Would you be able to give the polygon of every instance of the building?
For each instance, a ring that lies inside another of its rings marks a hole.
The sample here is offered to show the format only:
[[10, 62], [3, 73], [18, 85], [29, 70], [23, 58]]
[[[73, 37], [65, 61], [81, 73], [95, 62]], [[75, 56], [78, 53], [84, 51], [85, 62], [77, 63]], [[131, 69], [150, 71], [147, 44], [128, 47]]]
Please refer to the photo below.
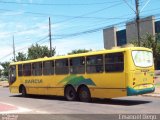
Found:
[[[105, 49], [109, 49], [116, 46], [120, 46], [131, 42], [132, 41], [137, 40], [138, 36], [137, 38], [137, 28], [136, 23], [135, 21], [131, 21], [131, 22], [126, 23], [126, 29], [120, 30], [119, 30], [115, 27], [108, 28], [103, 30], [104, 46]], [[147, 33], [152, 34], [150, 35], [155, 35], [156, 33], [160, 33], [160, 21], [155, 21], [155, 17], [154, 16], [151, 16], [141, 19], [139, 24], [140, 26], [140, 36], [142, 37]]]
[[[104, 44], [104, 48], [107, 49], [111, 49], [112, 47], [121, 46], [134, 41], [138, 39], [137, 32], [137, 28], [136, 23], [135, 21], [131, 21], [131, 22], [126, 23], [126, 29], [119, 30], [115, 27], [108, 28], [103, 30]], [[141, 19], [139, 24], [140, 26], [140, 37], [142, 37], [148, 33], [152, 35], [155, 35], [156, 33], [160, 33], [160, 21], [155, 21], [155, 17], [154, 16], [151, 16]], [[156, 69], [160, 69], [160, 61], [158, 61], [158, 63], [156, 65]]]

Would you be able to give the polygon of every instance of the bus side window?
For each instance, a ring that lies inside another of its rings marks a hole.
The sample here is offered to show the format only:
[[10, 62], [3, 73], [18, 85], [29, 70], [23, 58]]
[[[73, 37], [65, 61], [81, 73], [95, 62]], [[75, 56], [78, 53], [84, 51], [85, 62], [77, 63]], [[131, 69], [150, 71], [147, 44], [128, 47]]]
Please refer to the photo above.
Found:
[[29, 63], [25, 64], [23, 64], [23, 75], [26, 76], [31, 76], [31, 64]]
[[121, 53], [110, 53], [105, 55], [105, 71], [108, 72], [122, 72], [124, 69], [124, 57], [123, 53], [119, 52]]
[[69, 59], [59, 59], [61, 60], [56, 60], [55, 63], [55, 74], [68, 74], [69, 73], [68, 60]]
[[86, 68], [87, 73], [102, 73], [104, 71], [103, 64], [103, 55], [97, 55], [95, 56], [89, 56], [86, 58], [87, 64], [87, 70]]
[[70, 73], [73, 74], [81, 74], [85, 73], [85, 58], [83, 57], [79, 57], [77, 58], [71, 58], [70, 61]]
[[35, 62], [37, 63], [32, 63], [32, 75], [35, 76], [41, 76], [42, 74], [42, 62]]
[[18, 76], [23, 76], [23, 71], [22, 64], [19, 64], [18, 67]]
[[54, 61], [44, 61], [43, 64], [43, 75], [53, 75], [54, 73]]

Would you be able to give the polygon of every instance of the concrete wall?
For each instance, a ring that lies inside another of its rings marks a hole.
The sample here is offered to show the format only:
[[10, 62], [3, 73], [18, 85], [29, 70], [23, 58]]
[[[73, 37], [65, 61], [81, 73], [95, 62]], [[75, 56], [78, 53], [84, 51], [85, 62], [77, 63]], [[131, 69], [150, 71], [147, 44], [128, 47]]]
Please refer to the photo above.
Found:
[[[155, 17], [153, 16], [151, 16], [140, 20], [140, 36], [142, 37], [147, 33], [152, 34], [150, 35], [155, 35], [155, 27], [154, 22], [155, 24]], [[135, 20], [134, 22], [132, 21], [133, 22], [128, 22], [126, 25], [126, 31], [127, 39], [127, 43], [128, 43], [130, 42], [138, 39], [137, 34], [137, 26]]]
[[118, 30], [114, 27], [109, 28], [105, 29], [103, 31], [104, 44], [104, 48], [106, 49], [109, 49], [113, 47], [117, 46], [116, 32]]

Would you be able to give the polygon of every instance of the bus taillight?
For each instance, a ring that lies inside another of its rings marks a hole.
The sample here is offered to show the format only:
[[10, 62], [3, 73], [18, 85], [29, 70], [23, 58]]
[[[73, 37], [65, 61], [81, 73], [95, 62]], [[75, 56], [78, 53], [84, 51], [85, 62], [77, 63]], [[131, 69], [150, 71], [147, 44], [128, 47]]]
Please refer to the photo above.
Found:
[[133, 82], [133, 85], [135, 85], [135, 82]]

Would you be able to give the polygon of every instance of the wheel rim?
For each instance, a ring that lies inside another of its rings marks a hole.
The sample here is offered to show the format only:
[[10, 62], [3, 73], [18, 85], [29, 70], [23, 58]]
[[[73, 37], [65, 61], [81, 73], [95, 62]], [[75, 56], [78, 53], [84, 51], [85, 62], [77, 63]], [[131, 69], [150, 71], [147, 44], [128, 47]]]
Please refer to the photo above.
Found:
[[89, 92], [88, 88], [84, 87], [83, 87], [79, 89], [79, 97], [80, 101], [85, 102], [90, 102], [91, 100], [90, 92]]
[[65, 95], [67, 100], [71, 101], [76, 100], [76, 93], [74, 89], [75, 88], [69, 87], [67, 87], [66, 90]]
[[69, 91], [69, 97], [72, 98], [74, 97], [74, 93], [71, 89], [71, 91]]
[[87, 98], [88, 97], [88, 93], [85, 91], [81, 90], [80, 93], [81, 98]]

